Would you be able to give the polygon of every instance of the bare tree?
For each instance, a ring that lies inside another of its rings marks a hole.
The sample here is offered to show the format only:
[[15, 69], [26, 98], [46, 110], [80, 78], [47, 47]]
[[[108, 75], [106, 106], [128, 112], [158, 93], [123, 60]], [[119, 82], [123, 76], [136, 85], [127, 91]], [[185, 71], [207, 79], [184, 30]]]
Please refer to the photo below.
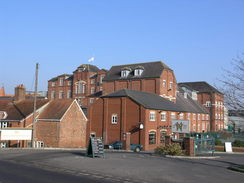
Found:
[[237, 110], [239, 111], [244, 110], [244, 57], [243, 59], [244, 54], [243, 53], [242, 57], [238, 57], [232, 61], [233, 69], [231, 70], [224, 70], [224, 76], [220, 80], [223, 85], [223, 86], [221, 89], [225, 96], [225, 103], [229, 109]]

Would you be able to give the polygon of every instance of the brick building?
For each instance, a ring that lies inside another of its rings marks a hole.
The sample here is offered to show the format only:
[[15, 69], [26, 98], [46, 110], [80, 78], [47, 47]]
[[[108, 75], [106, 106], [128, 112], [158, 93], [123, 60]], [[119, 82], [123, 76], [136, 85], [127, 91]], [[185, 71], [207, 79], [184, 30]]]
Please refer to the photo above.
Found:
[[171, 101], [175, 102], [176, 98], [176, 88], [177, 90], [176, 79], [173, 70], [171, 69], [165, 64], [159, 61], [155, 62], [151, 62], [134, 64], [114, 66], [109, 70], [107, 74], [103, 80], [103, 89], [104, 87], [103, 94], [105, 95], [126, 88], [132, 90], [154, 93], [163, 97]]
[[[145, 150], [151, 150], [164, 143], [165, 136], [170, 135], [179, 138], [178, 134], [172, 134], [171, 127], [173, 119], [190, 120], [190, 131], [197, 132], [208, 131], [209, 121], [208, 112], [196, 101], [194, 101], [190, 98], [179, 93], [177, 95], [177, 102], [175, 103], [168, 100], [156, 94], [133, 90], [123, 89], [103, 96], [95, 103], [89, 107], [89, 131], [88, 135], [90, 134], [103, 137], [105, 145], [106, 144], [119, 140], [123, 140], [126, 134], [130, 133], [130, 140], [132, 144], [142, 144]], [[144, 125], [143, 129], [138, 128], [140, 124]]]
[[92, 103], [102, 94], [103, 86], [103, 79], [105, 76], [107, 71], [104, 69], [100, 69], [93, 65], [87, 64], [82, 64], [74, 71], [72, 75], [66, 74], [65, 74], [55, 77], [48, 81], [48, 98], [51, 99], [68, 99], [70, 98], [77, 99], [80, 105], [84, 106], [88, 106]]
[[[36, 111], [37, 120], [36, 127], [36, 135], [35, 140], [39, 146], [52, 147], [86, 147], [86, 133], [87, 119], [83, 111], [80, 107], [76, 100], [72, 99], [60, 100], [51, 100], [43, 99], [41, 100], [37, 100]], [[0, 132], [3, 130], [23, 130], [32, 128], [33, 118], [33, 106], [34, 102], [33, 99], [25, 99], [25, 88], [23, 85], [19, 85], [19, 86], [15, 88], [15, 97], [8, 99], [0, 99], [0, 110], [6, 114], [7, 114], [5, 118], [0, 118]], [[4, 141], [0, 139], [0, 147], [26, 147], [30, 146], [30, 140], [4, 140]]]
[[216, 131], [223, 130], [224, 128], [224, 95], [219, 91], [217, 89], [210, 85], [206, 82], [186, 82], [182, 83], [177, 84], [186, 92], [190, 95], [191, 95], [194, 100], [198, 100], [209, 112], [210, 113], [210, 117], [211, 131]]

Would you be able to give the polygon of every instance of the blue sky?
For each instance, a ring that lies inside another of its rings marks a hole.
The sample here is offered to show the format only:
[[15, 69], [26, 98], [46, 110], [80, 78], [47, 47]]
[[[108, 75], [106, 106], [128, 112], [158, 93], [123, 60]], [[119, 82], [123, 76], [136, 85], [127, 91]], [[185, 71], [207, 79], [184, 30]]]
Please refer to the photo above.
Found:
[[162, 60], [174, 70], [178, 82], [189, 81], [206, 81], [212, 84], [218, 84], [217, 78], [221, 78], [223, 68], [231, 68], [231, 60], [244, 52], [244, 0], [147, 0], [28, 0], [0, 0], [0, 85], [4, 85], [7, 93], [12, 94], [15, 86], [22, 83], [30, 90], [34, 90], [34, 77], [35, 63], [40, 62], [39, 79], [39, 90], [47, 90], [47, 80], [64, 73], [71, 73], [81, 64], [88, 63], [88, 59], [93, 56], [96, 58], [93, 64], [101, 68], [109, 69], [113, 65], [136, 63]]

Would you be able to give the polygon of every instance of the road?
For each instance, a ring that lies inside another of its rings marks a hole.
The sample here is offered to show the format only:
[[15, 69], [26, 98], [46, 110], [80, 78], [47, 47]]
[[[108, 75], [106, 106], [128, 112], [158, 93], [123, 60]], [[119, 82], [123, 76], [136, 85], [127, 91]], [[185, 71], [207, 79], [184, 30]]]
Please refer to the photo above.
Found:
[[14, 150], [0, 150], [0, 183], [31, 182], [79, 182], [112, 182], [135, 183], [164, 183], [179, 182], [218, 183], [226, 183], [224, 182], [236, 183], [243, 182], [244, 178], [244, 174], [242, 173], [232, 171], [227, 169], [229, 166], [239, 164], [244, 164], [244, 154], [215, 154], [218, 156], [213, 159], [200, 159], [174, 158], [157, 156], [150, 153], [111, 152], [107, 152], [104, 158], [89, 158], [85, 156], [85, 152], [80, 150], [25, 150], [18, 149]]

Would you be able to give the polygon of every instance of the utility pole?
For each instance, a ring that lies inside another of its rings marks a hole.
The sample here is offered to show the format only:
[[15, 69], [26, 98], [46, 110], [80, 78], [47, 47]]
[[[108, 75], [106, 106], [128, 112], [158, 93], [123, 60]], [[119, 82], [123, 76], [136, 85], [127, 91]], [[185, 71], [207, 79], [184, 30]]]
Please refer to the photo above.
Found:
[[37, 94], [38, 78], [38, 69], [39, 65], [40, 64], [36, 63], [35, 79], [35, 85], [34, 98], [33, 113], [32, 129], [32, 148], [35, 148], [35, 144], [33, 143], [35, 143], [36, 131], [36, 110]]

